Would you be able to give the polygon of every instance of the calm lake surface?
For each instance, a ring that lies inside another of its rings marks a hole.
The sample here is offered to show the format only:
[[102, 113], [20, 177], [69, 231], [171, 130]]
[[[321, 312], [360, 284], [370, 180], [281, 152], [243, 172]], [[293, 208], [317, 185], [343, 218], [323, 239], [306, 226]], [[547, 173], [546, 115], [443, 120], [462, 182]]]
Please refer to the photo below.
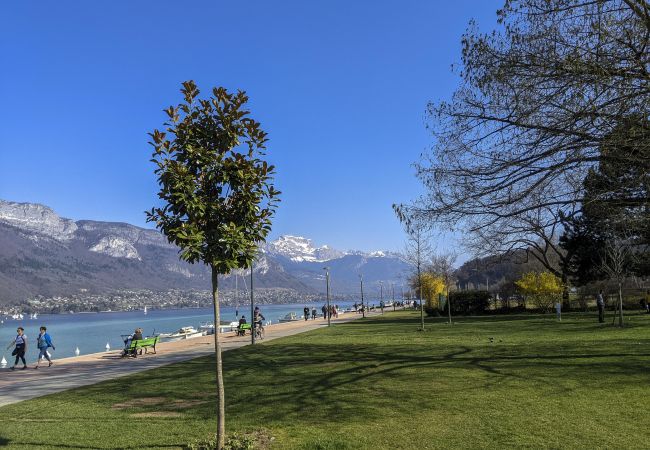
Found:
[[[112, 350], [124, 347], [121, 335], [131, 334], [137, 326], [142, 328], [145, 336], [163, 332], [173, 332], [184, 326], [192, 326], [198, 329], [202, 322], [212, 322], [212, 308], [149, 310], [146, 315], [141, 311], [39, 315], [37, 319], [12, 320], [11, 318], [0, 317], [4, 322], [0, 327], [0, 361], [3, 355], [9, 364], [13, 364], [10, 350], [6, 350], [6, 346], [13, 340], [18, 326], [23, 326], [28, 339], [28, 364], [35, 362], [38, 352], [35, 343], [40, 326], [46, 326], [56, 350], [50, 351], [55, 359], [74, 356], [77, 346], [81, 355], [105, 351], [107, 342]], [[291, 312], [295, 312], [298, 317], [302, 316], [304, 306], [315, 306], [320, 316], [322, 304], [306, 303], [276, 305], [260, 305], [261, 310], [267, 321], [278, 324], [278, 319]], [[222, 306], [221, 311], [221, 321], [232, 321], [236, 319], [234, 307]], [[239, 316], [244, 315], [250, 323], [250, 306], [239, 306]], [[343, 309], [350, 307], [354, 302], [336, 302]]]

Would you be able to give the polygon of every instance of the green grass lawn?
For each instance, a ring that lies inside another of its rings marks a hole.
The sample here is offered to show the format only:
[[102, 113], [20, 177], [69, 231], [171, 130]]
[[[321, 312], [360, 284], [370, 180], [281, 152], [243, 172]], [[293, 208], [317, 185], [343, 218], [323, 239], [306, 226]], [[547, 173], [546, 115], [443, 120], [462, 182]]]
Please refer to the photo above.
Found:
[[[427, 332], [418, 332], [419, 312], [396, 312], [377, 318], [361, 320], [224, 353], [228, 431], [250, 431], [266, 428], [274, 438], [272, 449], [395, 449], [544, 447], [553, 448], [650, 448], [650, 315], [632, 315], [625, 330], [598, 324], [595, 315], [566, 314], [560, 324], [550, 316], [524, 316], [460, 318], [451, 327], [441, 319], [427, 319]], [[115, 380], [0, 408], [0, 446], [76, 448], [174, 448], [215, 430], [213, 358], [203, 358]]]

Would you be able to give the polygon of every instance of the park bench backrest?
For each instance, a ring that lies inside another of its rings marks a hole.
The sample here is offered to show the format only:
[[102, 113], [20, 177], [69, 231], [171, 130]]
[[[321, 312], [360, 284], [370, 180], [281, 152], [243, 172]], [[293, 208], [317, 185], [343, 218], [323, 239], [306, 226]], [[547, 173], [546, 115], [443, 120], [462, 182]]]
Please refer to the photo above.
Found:
[[135, 340], [131, 342], [130, 349], [135, 349], [145, 347], [154, 346], [158, 343], [159, 337], [160, 336], [154, 336], [156, 337], [151, 337], [140, 340]]

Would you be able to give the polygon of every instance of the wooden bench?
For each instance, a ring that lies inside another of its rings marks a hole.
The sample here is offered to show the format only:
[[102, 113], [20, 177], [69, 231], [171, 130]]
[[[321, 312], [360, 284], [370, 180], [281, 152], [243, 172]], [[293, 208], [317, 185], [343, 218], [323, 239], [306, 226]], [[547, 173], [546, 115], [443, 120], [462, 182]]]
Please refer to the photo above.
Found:
[[247, 330], [251, 331], [251, 324], [247, 323], [243, 324], [240, 324], [236, 330], [236, 335], [239, 336], [244, 336]]
[[125, 347], [124, 356], [131, 356], [136, 357], [139, 350], [144, 349], [146, 354], [149, 348], [153, 348], [154, 355], [156, 352], [156, 346], [159, 341], [159, 336], [150, 337], [139, 340], [132, 340], [128, 348]]

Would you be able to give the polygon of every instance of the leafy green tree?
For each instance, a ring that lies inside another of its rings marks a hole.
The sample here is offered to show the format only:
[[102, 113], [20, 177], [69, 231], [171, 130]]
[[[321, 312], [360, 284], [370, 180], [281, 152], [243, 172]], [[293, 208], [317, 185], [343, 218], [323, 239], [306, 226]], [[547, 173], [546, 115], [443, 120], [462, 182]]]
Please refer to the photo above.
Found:
[[232, 94], [222, 87], [214, 88], [208, 98], [199, 100], [199, 90], [193, 80], [182, 83], [184, 102], [166, 109], [168, 120], [164, 124], [164, 132], [157, 129], [150, 133], [154, 150], [152, 158], [160, 187], [158, 195], [164, 206], [152, 208], [147, 214], [147, 220], [154, 223], [170, 242], [180, 247], [180, 259], [193, 263], [202, 262], [211, 268], [212, 291], [215, 331], [214, 338], [216, 361], [217, 399], [217, 440], [219, 449], [223, 449], [225, 436], [224, 390], [222, 371], [221, 344], [218, 329], [220, 318], [218, 291], [219, 275], [226, 274], [234, 269], [250, 267], [256, 254], [259, 243], [265, 240], [271, 229], [271, 220], [277, 206], [279, 192], [273, 186], [274, 167], [263, 160], [267, 135], [246, 109], [248, 97], [242, 90]]
[[585, 194], [579, 214], [565, 218], [565, 232], [559, 243], [566, 250], [565, 271], [581, 284], [610, 277], [607, 249], [616, 243], [617, 248], [623, 245], [630, 250], [625, 252], [624, 266], [628, 275], [644, 276], [650, 273], [650, 122], [642, 119], [628, 119], [623, 121], [601, 147], [600, 163], [589, 171], [583, 182]]

